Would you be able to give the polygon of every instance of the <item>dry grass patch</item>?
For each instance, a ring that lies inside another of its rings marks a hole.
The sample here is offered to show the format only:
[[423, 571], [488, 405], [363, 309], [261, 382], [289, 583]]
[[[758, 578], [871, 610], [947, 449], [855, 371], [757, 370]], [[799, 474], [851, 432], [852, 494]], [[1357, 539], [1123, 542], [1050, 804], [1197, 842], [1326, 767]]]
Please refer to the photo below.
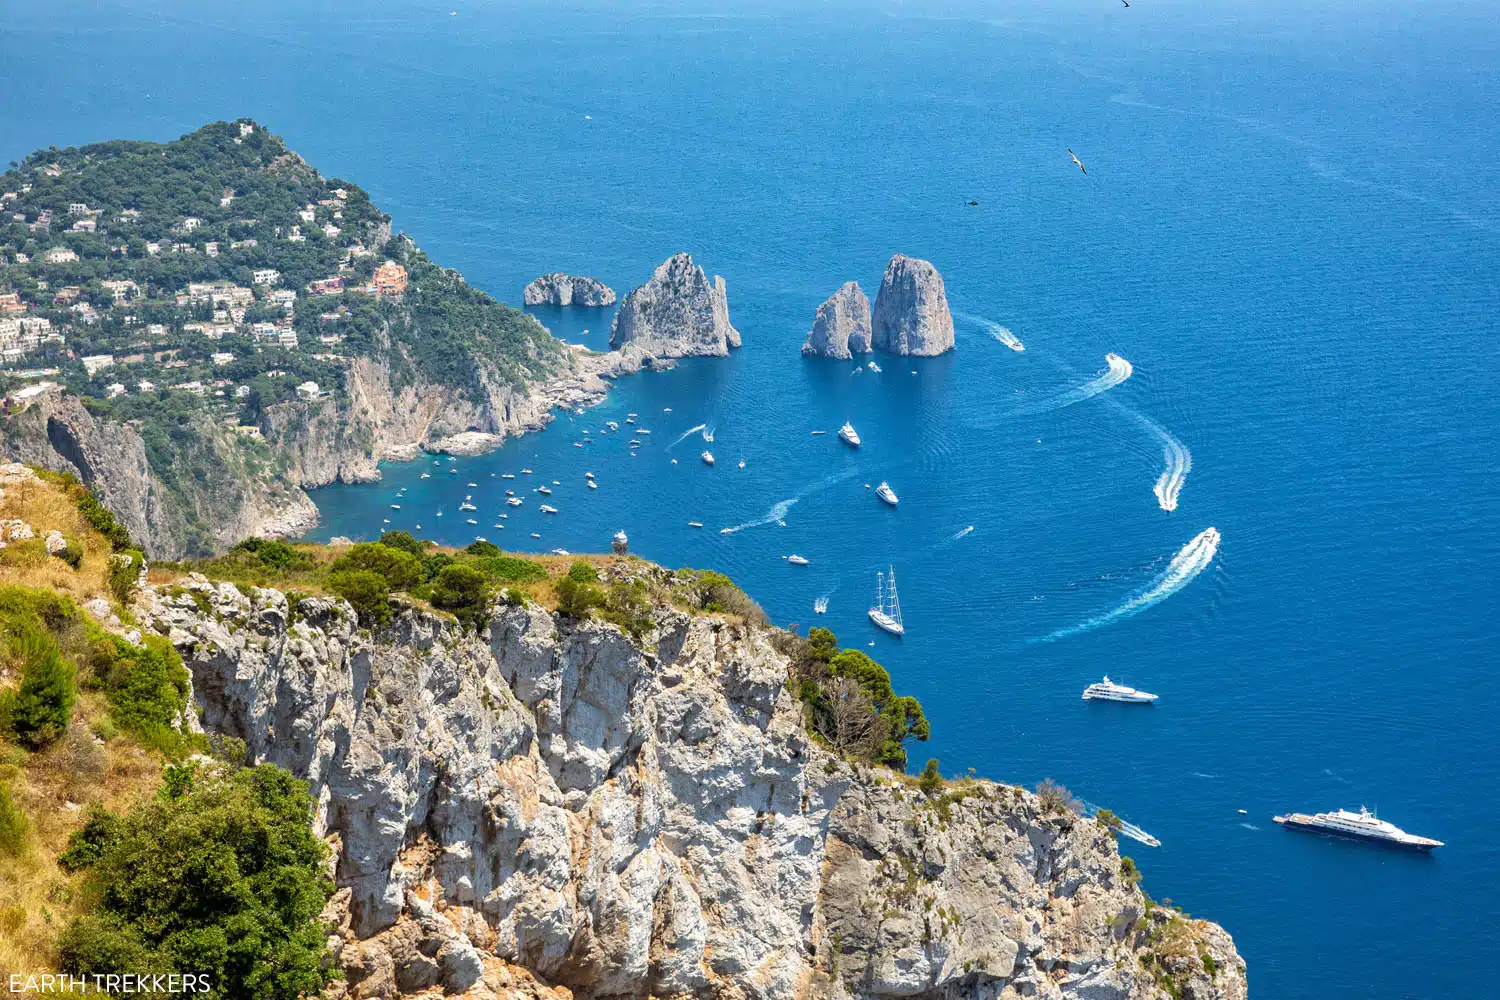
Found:
[[[0, 518], [25, 520], [38, 536], [30, 540], [9, 542], [5, 549], [0, 549], [0, 583], [47, 588], [68, 594], [80, 601], [98, 597], [110, 598], [108, 577], [111, 548], [109, 542], [91, 528], [72, 499], [57, 488], [39, 480], [25, 480], [5, 487], [0, 504]], [[84, 551], [77, 571], [61, 559], [47, 554], [43, 539], [48, 530], [57, 530]]]

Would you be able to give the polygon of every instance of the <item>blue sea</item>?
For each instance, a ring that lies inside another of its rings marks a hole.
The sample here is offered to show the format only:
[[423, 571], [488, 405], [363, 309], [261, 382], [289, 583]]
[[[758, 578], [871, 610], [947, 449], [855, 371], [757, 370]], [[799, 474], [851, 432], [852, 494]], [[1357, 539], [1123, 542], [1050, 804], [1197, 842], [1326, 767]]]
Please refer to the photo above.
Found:
[[[599, 551], [623, 528], [635, 552], [672, 566], [712, 567], [733, 576], [778, 623], [823, 624], [877, 658], [926, 706], [934, 737], [912, 760], [1028, 785], [1050, 776], [1153, 833], [1160, 849], [1127, 843], [1153, 894], [1227, 926], [1247, 960], [1254, 996], [1286, 999], [1478, 997], [1500, 957], [1500, 740], [1500, 480], [1497, 309], [1500, 305], [1500, 18], [1483, 3], [1133, 2], [573, 5], [262, 3], [180, 5], [102, 2], [6, 7], [0, 30], [0, 153], [120, 137], [169, 139], [209, 120], [255, 116], [327, 174], [356, 180], [433, 256], [508, 302], [542, 271], [585, 272], [626, 291], [680, 249], [725, 280], [742, 351], [620, 380], [606, 402], [482, 458], [386, 466], [383, 483], [319, 490], [320, 538], [403, 528], [455, 545], [482, 535], [513, 549]], [[819, 302], [850, 278], [873, 296], [892, 252], [930, 258], [946, 277], [959, 349], [939, 359], [805, 360], [797, 352]], [[1418, 857], [1282, 831], [1272, 814], [1364, 805], [1447, 846]], [[867, 621], [877, 570], [894, 567], [908, 633], [895, 640]], [[546, 309], [536, 315], [569, 342], [605, 345], [609, 310]], [[1104, 674], [1162, 695], [1149, 709], [1081, 701], [1081, 689]], [[865, 440], [856, 452], [833, 435], [848, 418]], [[892, 510], [869, 489], [883, 480], [902, 498]], [[549, 517], [529, 489], [555, 480]], [[502, 506], [505, 486], [528, 496], [524, 509]], [[474, 495], [476, 527], [456, 505]]]

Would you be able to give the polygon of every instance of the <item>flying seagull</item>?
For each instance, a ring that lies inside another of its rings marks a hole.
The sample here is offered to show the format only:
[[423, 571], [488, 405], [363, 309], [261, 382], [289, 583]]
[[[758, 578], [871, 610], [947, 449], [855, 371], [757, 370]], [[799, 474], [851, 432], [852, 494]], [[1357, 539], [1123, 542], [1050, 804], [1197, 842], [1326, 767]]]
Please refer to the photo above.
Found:
[[1075, 164], [1079, 167], [1082, 172], [1086, 175], [1087, 171], [1084, 165], [1070, 148], [1067, 151]]
[[1129, 8], [1130, 4], [1127, 0], [1122, 0], [1122, 2], [1125, 8]]

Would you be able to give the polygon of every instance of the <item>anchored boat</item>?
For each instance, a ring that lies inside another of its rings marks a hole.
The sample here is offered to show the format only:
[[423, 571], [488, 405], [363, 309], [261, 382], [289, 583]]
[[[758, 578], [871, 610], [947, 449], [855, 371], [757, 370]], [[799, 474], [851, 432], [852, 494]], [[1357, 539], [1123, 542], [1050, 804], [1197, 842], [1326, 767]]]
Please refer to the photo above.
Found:
[[876, 626], [892, 634], [900, 636], [904, 634], [904, 624], [902, 618], [893, 567], [889, 567], [888, 575], [877, 572], [877, 584], [876, 603], [868, 611], [869, 616]]

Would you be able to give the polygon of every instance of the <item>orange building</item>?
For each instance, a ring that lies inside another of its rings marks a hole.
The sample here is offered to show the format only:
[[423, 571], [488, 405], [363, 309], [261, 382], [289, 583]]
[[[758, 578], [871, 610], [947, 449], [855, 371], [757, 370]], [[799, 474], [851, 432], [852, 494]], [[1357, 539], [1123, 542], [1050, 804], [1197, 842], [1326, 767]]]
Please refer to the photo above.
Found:
[[392, 261], [386, 261], [376, 268], [373, 275], [372, 283], [377, 293], [382, 296], [400, 297], [407, 288], [407, 273], [404, 267]]

